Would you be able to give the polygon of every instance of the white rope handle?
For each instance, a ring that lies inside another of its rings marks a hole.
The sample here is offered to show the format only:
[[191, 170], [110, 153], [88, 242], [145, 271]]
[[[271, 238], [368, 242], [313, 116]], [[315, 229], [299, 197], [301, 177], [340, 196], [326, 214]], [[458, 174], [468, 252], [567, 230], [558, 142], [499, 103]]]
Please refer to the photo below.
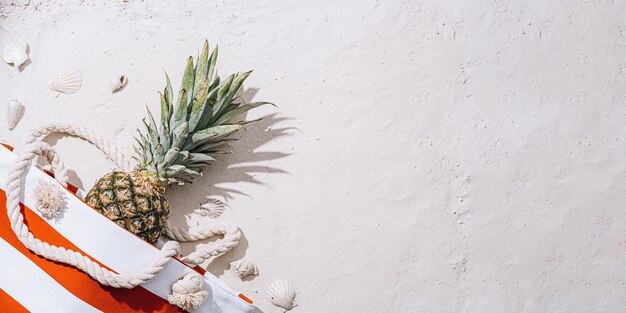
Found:
[[[95, 145], [119, 165], [130, 168], [129, 163], [124, 161], [128, 159], [109, 143], [104, 141], [80, 128], [67, 124], [56, 125], [52, 124], [36, 132], [28, 138], [27, 142], [9, 174], [7, 181], [7, 211], [12, 229], [23, 244], [31, 251], [47, 259], [67, 264], [75, 267], [86, 273], [101, 284], [117, 288], [133, 288], [143, 284], [150, 280], [160, 272], [171, 259], [180, 254], [180, 247], [177, 241], [169, 241], [164, 244], [155, 260], [143, 269], [131, 274], [121, 275], [108, 270], [81, 253], [50, 244], [35, 237], [24, 223], [24, 218], [19, 207], [19, 196], [21, 192], [23, 174], [34, 158], [39, 155], [44, 156], [51, 165], [53, 173], [64, 187], [68, 186], [66, 170], [56, 151], [46, 143], [37, 140], [41, 137], [56, 131], [63, 132], [83, 138]], [[202, 289], [204, 281], [197, 272], [189, 272], [180, 278], [172, 287], [172, 293], [168, 298], [169, 302], [188, 311], [197, 307], [204, 303], [208, 297], [208, 293]]]
[[[65, 123], [52, 123], [44, 126], [32, 132], [24, 144], [23, 149], [9, 176], [7, 184], [7, 208], [12, 228], [18, 237], [31, 251], [48, 259], [68, 264], [78, 268], [104, 285], [120, 288], [132, 288], [142, 284], [153, 278], [171, 258], [179, 254], [180, 248], [177, 242], [169, 241], [164, 244], [157, 259], [144, 269], [129, 275], [120, 275], [103, 268], [89, 258], [77, 252], [43, 242], [35, 237], [24, 223], [24, 219], [19, 209], [19, 195], [21, 191], [21, 178], [25, 169], [37, 155], [42, 155], [48, 160], [60, 183], [65, 186], [67, 181], [66, 171], [56, 152], [48, 145], [40, 141], [43, 137], [56, 132], [64, 133], [84, 139], [96, 146], [121, 169], [128, 172], [134, 167], [131, 161], [115, 145], [83, 127]], [[182, 241], [196, 241], [223, 234], [223, 239], [206, 246], [180, 260], [189, 265], [198, 265], [210, 258], [222, 255], [238, 245], [242, 233], [235, 224], [211, 221], [199, 226], [188, 228], [176, 226], [167, 219], [165, 227], [165, 234], [172, 239]], [[202, 304], [209, 295], [202, 288], [203, 281], [195, 271], [182, 276], [172, 287], [172, 294], [168, 298], [169, 302], [189, 310]]]
[[112, 272], [104, 268], [83, 254], [57, 246], [51, 245], [35, 237], [24, 223], [24, 219], [19, 206], [19, 198], [22, 187], [22, 177], [26, 169], [34, 158], [39, 155], [44, 156], [51, 164], [54, 172], [59, 173], [63, 176], [64, 168], [56, 153], [48, 144], [41, 142], [35, 142], [25, 147], [10, 171], [7, 181], [7, 211], [12, 229], [23, 244], [31, 251], [45, 258], [73, 266], [86, 273], [103, 285], [119, 288], [133, 288], [150, 280], [163, 268], [172, 257], [178, 255], [180, 248], [178, 242], [170, 241], [163, 246], [157, 259], [143, 269], [131, 274], [123, 275]]
[[107, 140], [95, 133], [83, 127], [67, 123], [50, 123], [39, 128], [34, 131], [27, 137], [24, 145], [30, 144], [40, 140], [51, 133], [64, 133], [81, 138], [89, 142], [95, 146], [114, 162], [121, 169], [128, 172], [133, 169], [133, 163], [131, 158], [127, 158], [117, 147]]
[[241, 232], [235, 224], [222, 222], [211, 222], [198, 226], [187, 229], [172, 226], [171, 222], [167, 220], [164, 229], [165, 233], [169, 238], [180, 241], [196, 241], [212, 237], [216, 235], [223, 235], [223, 239], [219, 241], [215, 242], [180, 259], [188, 265], [199, 265], [209, 258], [221, 256], [236, 246], [237, 246], [241, 237]]
[[[180, 241], [196, 241], [206, 239], [216, 235], [223, 235], [223, 239], [201, 248], [181, 260], [187, 264], [194, 266], [202, 263], [209, 258], [222, 255], [238, 245], [241, 235], [239, 228], [235, 224], [220, 222], [208, 222], [203, 225], [189, 228], [190, 229], [174, 225], [169, 218], [165, 225], [165, 235], [172, 239]], [[101, 151], [117, 164], [119, 168], [128, 171], [132, 169], [131, 159], [127, 157], [116, 147], [108, 141], [91, 131], [82, 127], [76, 125], [65, 123], [50, 123], [32, 132], [30, 136], [25, 140], [27, 144], [35, 142], [52, 133], [64, 133], [84, 139], [98, 147]]]

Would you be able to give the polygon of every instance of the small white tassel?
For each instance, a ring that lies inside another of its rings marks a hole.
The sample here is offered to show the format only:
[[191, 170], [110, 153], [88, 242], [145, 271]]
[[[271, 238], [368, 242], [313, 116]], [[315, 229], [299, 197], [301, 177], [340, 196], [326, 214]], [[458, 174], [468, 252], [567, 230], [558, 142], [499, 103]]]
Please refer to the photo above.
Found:
[[180, 307], [187, 311], [189, 311], [196, 308], [204, 303], [208, 297], [208, 292], [202, 290], [203, 280], [198, 273], [188, 273], [176, 282], [172, 287], [172, 294], [168, 296], [168, 301], [172, 304]]
[[48, 218], [52, 218], [58, 215], [65, 205], [65, 197], [63, 193], [57, 185], [50, 183], [41, 180], [34, 190], [34, 193], [37, 204], [37, 209], [44, 217]]

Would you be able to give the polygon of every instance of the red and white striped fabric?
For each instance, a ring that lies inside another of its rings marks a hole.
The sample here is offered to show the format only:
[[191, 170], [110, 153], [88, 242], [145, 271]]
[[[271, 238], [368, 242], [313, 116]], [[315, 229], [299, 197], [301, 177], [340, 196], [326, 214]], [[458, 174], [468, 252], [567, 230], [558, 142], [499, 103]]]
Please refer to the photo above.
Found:
[[[249, 299], [227, 286], [215, 276], [198, 268], [192, 269], [176, 259], [169, 262], [155, 278], [140, 287], [129, 289], [118, 289], [101, 285], [84, 273], [72, 267], [45, 259], [31, 252], [23, 245], [12, 231], [6, 211], [6, 180], [10, 169], [17, 156], [6, 147], [0, 145], [0, 312], [183, 312], [180, 308], [170, 304], [166, 299], [171, 292], [171, 287], [181, 276], [194, 270], [203, 275], [204, 283], [203, 287], [209, 294], [209, 298], [193, 312], [250, 313], [255, 309]], [[22, 209], [26, 223], [35, 236], [52, 244], [83, 253], [112, 271], [125, 274], [134, 272], [144, 267], [157, 257], [158, 249], [121, 228], [84, 203], [80, 196], [83, 192], [71, 186], [66, 191], [67, 205], [61, 216], [55, 219], [45, 219], [35, 210], [30, 209], [36, 206], [31, 192], [41, 180], [54, 181], [52, 177], [37, 168], [31, 168], [24, 179], [24, 194]]]

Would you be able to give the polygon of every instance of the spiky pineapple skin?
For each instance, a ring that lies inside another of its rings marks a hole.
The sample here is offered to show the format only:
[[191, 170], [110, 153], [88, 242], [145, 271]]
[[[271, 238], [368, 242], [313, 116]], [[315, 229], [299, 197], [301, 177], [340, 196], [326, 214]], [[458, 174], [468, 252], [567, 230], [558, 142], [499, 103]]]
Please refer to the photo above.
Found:
[[169, 214], [169, 205], [163, 194], [163, 189], [157, 187], [148, 179], [137, 170], [130, 173], [115, 171], [105, 175], [96, 182], [85, 198], [86, 202], [95, 209], [120, 226], [146, 241], [153, 244], [158, 240]]

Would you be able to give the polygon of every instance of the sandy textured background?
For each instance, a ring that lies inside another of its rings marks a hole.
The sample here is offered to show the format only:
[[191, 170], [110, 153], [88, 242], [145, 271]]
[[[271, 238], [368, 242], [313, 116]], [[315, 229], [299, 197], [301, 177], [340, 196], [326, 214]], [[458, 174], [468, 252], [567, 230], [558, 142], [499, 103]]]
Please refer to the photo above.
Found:
[[[274, 101], [279, 108], [262, 108], [247, 117], [268, 116], [262, 122], [249, 126], [229, 157], [219, 159], [195, 185], [171, 191], [172, 206], [181, 214], [192, 209], [207, 195], [225, 196], [231, 206], [223, 218], [238, 223], [246, 236], [237, 250], [213, 262], [208, 269], [251, 297], [263, 313], [280, 312], [264, 300], [265, 287], [277, 277], [293, 280], [300, 290], [298, 312], [621, 312], [626, 306], [626, 209], [626, 75], [626, 4], [622, 1], [269, 1], [189, 1], [175, 5], [170, 1], [110, 1], [107, 5], [78, 1], [2, 1], [2, 37], [8, 32], [22, 32], [30, 42], [32, 62], [21, 74], [10, 66], [0, 65], [0, 105], [15, 97], [28, 107], [24, 119], [14, 131], [2, 130], [7, 142], [17, 145], [29, 129], [53, 120], [87, 124], [129, 149], [146, 107], [158, 108], [157, 91], [164, 87], [163, 68], [179, 81], [187, 55], [196, 54], [204, 38], [220, 44], [219, 73], [256, 69], [246, 86], [253, 99]], [[73, 171], [73, 182], [86, 188], [112, 167], [95, 149], [77, 139], [51, 137]], [[54, 74], [68, 66], [82, 70], [85, 84], [78, 94], [55, 97], [45, 84]], [[244, 256], [258, 263], [262, 275], [242, 283], [227, 266], [229, 262]], [[131, 79], [125, 91], [111, 95], [107, 83], [120, 71]]]

